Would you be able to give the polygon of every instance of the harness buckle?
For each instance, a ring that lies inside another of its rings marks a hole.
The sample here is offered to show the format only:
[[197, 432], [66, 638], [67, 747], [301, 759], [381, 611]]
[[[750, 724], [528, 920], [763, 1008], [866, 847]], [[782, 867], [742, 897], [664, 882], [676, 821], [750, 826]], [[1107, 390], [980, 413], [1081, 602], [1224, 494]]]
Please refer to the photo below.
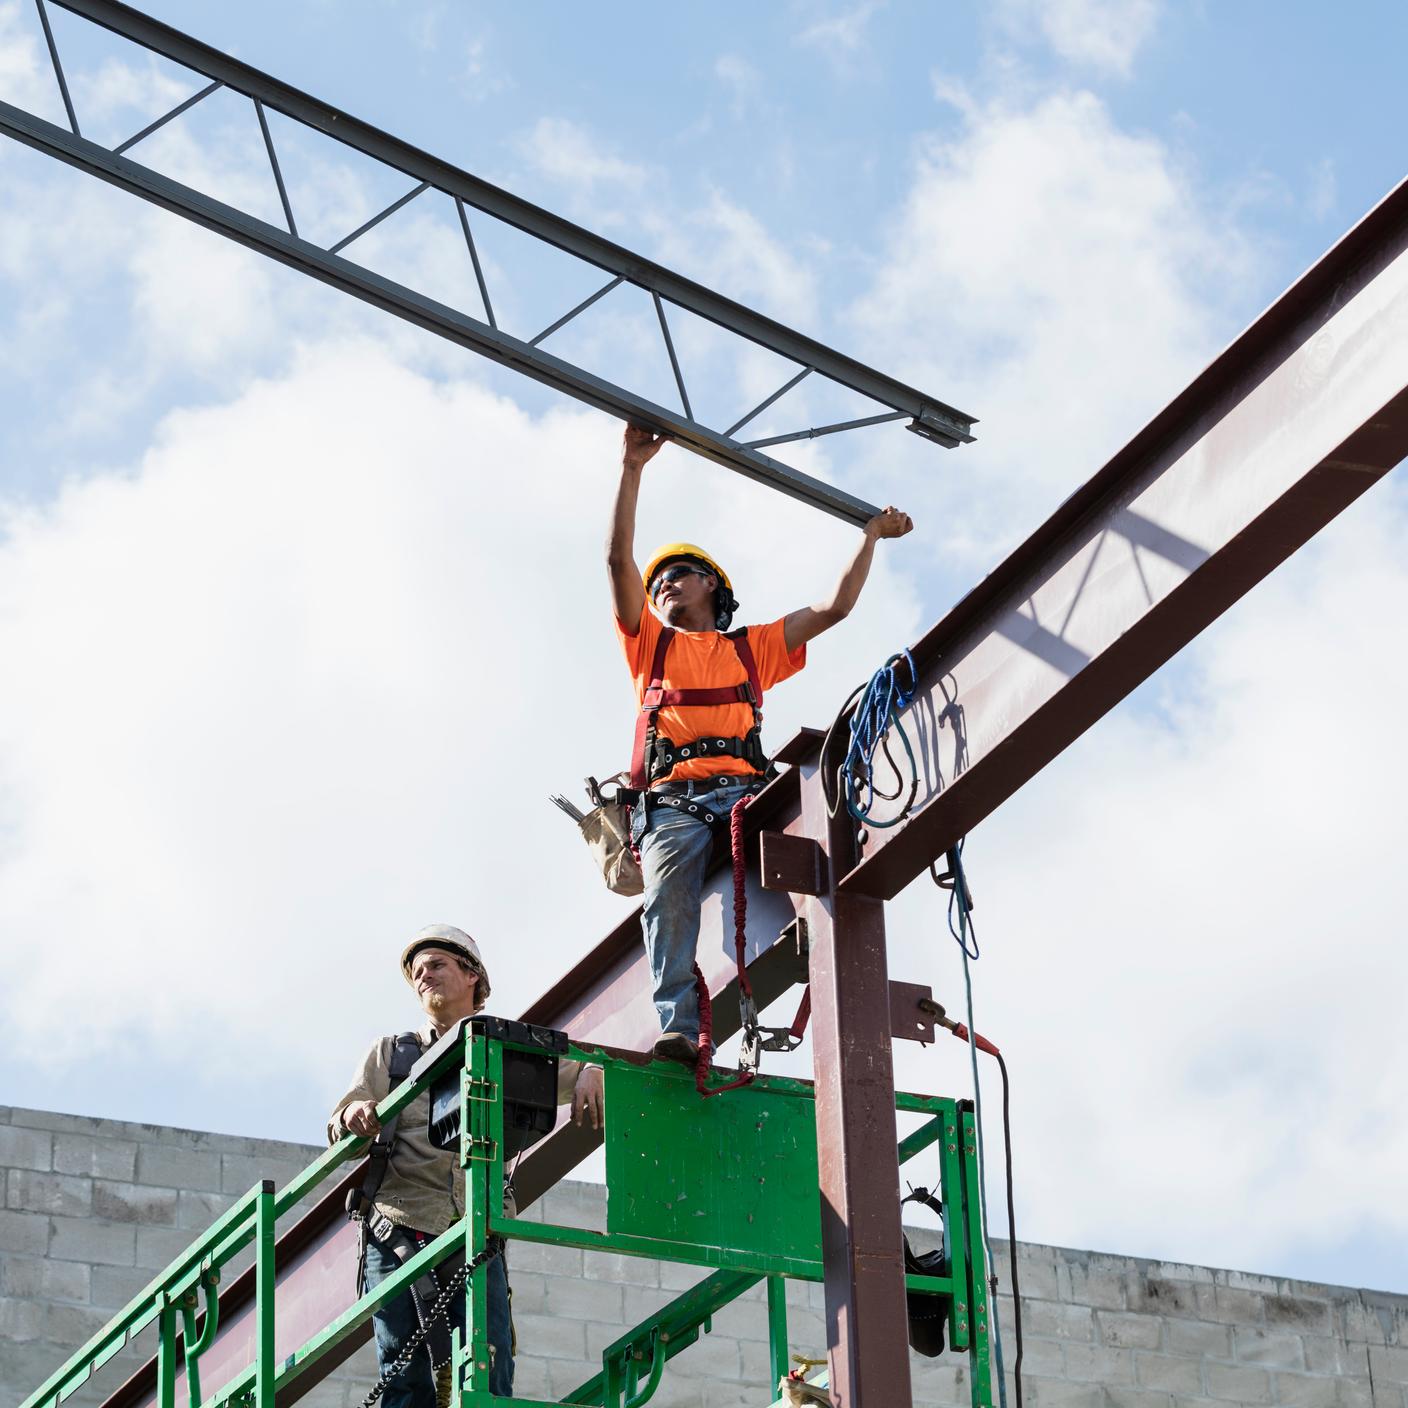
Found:
[[740, 1055], [740, 1066], [743, 1070], [755, 1072], [760, 1070], [762, 1052], [764, 1048], [756, 1003], [751, 995], [740, 994], [740, 1013], [743, 1037]]

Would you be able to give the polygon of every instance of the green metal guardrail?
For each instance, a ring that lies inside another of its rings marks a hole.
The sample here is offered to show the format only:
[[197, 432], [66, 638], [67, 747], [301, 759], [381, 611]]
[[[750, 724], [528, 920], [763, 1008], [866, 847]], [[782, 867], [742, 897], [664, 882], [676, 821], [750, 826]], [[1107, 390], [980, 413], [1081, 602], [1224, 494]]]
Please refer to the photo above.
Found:
[[[763, 1280], [767, 1283], [771, 1382], [760, 1388], [759, 1405], [773, 1403], [789, 1357], [785, 1279], [823, 1280], [813, 1092], [809, 1082], [767, 1076], [719, 1100], [700, 1102], [683, 1067], [591, 1047], [569, 1046], [568, 1055], [604, 1067], [606, 1092], [607, 1230], [602, 1232], [503, 1215], [505, 1051], [542, 1052], [489, 1033], [475, 1019], [421, 1071], [377, 1107], [382, 1122], [399, 1112], [456, 1064], [460, 1065], [460, 1161], [465, 1173], [465, 1216], [294, 1352], [276, 1360], [275, 1221], [368, 1144], [365, 1139], [345, 1137], [277, 1194], [269, 1181], [254, 1187], [28, 1398], [21, 1408], [57, 1408], [143, 1329], [158, 1322], [157, 1408], [176, 1408], [177, 1376], [184, 1362], [188, 1408], [274, 1408], [276, 1394], [411, 1283], [459, 1249], [469, 1265], [492, 1236], [715, 1267], [715, 1271], [603, 1350], [601, 1371], [559, 1402], [604, 1408], [642, 1408], [657, 1390], [669, 1360], [709, 1331], [713, 1314]], [[900, 1094], [896, 1109], [929, 1117], [899, 1145], [900, 1162], [938, 1144], [948, 1275], [908, 1277], [907, 1288], [945, 1298], [949, 1352], [968, 1353], [973, 1408], [990, 1408], [989, 1320], [972, 1111], [953, 1099]], [[203, 1398], [198, 1363], [218, 1332], [220, 1269], [254, 1241], [256, 1286], [254, 1362]], [[489, 1394], [485, 1267], [481, 1265], [466, 1280], [466, 1336], [454, 1335], [455, 1382], [461, 1385], [458, 1408], [489, 1408], [506, 1402]], [[550, 1408], [540, 1400], [513, 1399], [518, 1408]], [[203, 1296], [205, 1323], [196, 1319]]]

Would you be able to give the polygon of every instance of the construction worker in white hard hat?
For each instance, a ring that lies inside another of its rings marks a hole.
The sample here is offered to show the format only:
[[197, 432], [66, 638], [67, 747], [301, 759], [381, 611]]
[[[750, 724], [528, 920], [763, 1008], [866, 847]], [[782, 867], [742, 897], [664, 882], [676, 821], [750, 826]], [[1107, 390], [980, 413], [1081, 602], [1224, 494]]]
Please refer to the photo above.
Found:
[[[362, 1265], [358, 1295], [390, 1276], [413, 1254], [464, 1216], [463, 1178], [455, 1152], [432, 1147], [428, 1131], [428, 1093], [422, 1093], [384, 1130], [376, 1118], [376, 1106], [407, 1077], [420, 1055], [460, 1020], [481, 1011], [490, 992], [490, 978], [475, 940], [455, 925], [431, 925], [418, 932], [402, 951], [400, 967], [428, 1020], [422, 1028], [373, 1041], [351, 1084], [329, 1118], [328, 1137], [334, 1143], [349, 1133], [373, 1139], [365, 1180], [349, 1199], [349, 1209], [362, 1228]], [[464, 1297], [451, 1296], [449, 1315], [440, 1320], [410, 1363], [387, 1384], [382, 1400], [386, 1408], [435, 1408], [449, 1403], [448, 1355], [452, 1328], [465, 1332]], [[384, 1376], [437, 1298], [437, 1284], [431, 1276], [385, 1304], [373, 1317], [378, 1363]], [[513, 1338], [506, 1264], [501, 1254], [488, 1262], [488, 1333], [492, 1358], [489, 1387], [498, 1398], [513, 1396]], [[599, 1128], [603, 1120], [602, 1069], [563, 1059], [558, 1068], [558, 1103], [571, 1102], [575, 1121]], [[505, 1212], [515, 1214], [511, 1185], [505, 1185]], [[438, 1276], [447, 1281], [452, 1269], [443, 1263]]]
[[632, 838], [639, 851], [645, 886], [642, 923], [661, 1031], [655, 1053], [692, 1064], [698, 1059], [699, 1010], [693, 973], [699, 925], [701, 890], [715, 831], [740, 798], [761, 788], [769, 769], [760, 734], [762, 692], [805, 667], [807, 642], [844, 619], [855, 605], [869, 572], [876, 541], [911, 532], [910, 517], [890, 506], [867, 522], [856, 549], [828, 598], [760, 626], [729, 631], [738, 603], [728, 574], [715, 556], [693, 543], [671, 542], [650, 555], [643, 572], [634, 555], [635, 520], [642, 472], [666, 439], [642, 427], [626, 427], [621, 472], [608, 538], [607, 561], [617, 633], [635, 683], [639, 709], [630, 787], [641, 794], [632, 814]]

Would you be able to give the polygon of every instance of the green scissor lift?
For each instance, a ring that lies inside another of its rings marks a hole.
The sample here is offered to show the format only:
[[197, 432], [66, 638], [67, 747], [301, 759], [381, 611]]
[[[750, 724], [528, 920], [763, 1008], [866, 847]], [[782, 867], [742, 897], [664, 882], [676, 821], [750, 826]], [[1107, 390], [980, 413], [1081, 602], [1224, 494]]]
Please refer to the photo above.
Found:
[[[178, 1370], [184, 1363], [189, 1408], [274, 1408], [275, 1398], [387, 1301], [457, 1250], [470, 1262], [493, 1236], [716, 1268], [707, 1277], [604, 1349], [601, 1372], [556, 1402], [610, 1408], [643, 1408], [658, 1387], [669, 1359], [709, 1331], [711, 1317], [725, 1304], [766, 1280], [770, 1350], [769, 1382], [759, 1386], [759, 1408], [777, 1401], [777, 1383], [789, 1366], [785, 1280], [823, 1280], [813, 1087], [807, 1081], [761, 1076], [750, 1086], [704, 1101], [684, 1067], [591, 1047], [567, 1046], [568, 1056], [604, 1067], [606, 1098], [607, 1231], [603, 1232], [503, 1216], [505, 1055], [542, 1049], [505, 1038], [476, 1018], [378, 1108], [384, 1122], [457, 1064], [461, 1070], [460, 1162], [464, 1170], [466, 1216], [296, 1350], [276, 1358], [275, 1222], [368, 1143], [348, 1136], [277, 1193], [270, 1182], [254, 1187], [26, 1401], [21, 1408], [56, 1408], [142, 1329], [158, 1323], [157, 1408], [188, 1408], [176, 1395]], [[907, 1278], [909, 1289], [943, 1297], [949, 1353], [967, 1352], [972, 1405], [990, 1408], [989, 1318], [973, 1117], [965, 1101], [900, 1093], [895, 1108], [928, 1118], [898, 1146], [900, 1163], [937, 1145], [949, 1275]], [[254, 1241], [257, 1330], [253, 1363], [204, 1396], [199, 1361], [218, 1333], [220, 1270]], [[491, 1396], [485, 1315], [486, 1270], [482, 1265], [466, 1280], [468, 1341], [455, 1347], [461, 1408], [485, 1408], [510, 1401]], [[514, 1398], [519, 1408], [545, 1408], [543, 1400]]]

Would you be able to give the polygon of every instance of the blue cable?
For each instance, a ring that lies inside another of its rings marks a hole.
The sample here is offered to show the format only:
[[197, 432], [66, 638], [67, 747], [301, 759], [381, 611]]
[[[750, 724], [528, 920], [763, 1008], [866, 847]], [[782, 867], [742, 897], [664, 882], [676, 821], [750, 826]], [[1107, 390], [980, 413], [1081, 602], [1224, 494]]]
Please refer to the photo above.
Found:
[[[917, 766], [913, 748], [898, 715], [912, 702], [916, 687], [917, 675], [910, 651], [906, 650], [901, 654], [895, 654], [873, 675], [849, 721], [850, 741], [841, 771], [845, 782], [847, 808], [852, 816], [868, 827], [888, 828], [899, 824], [908, 813], [918, 781]], [[899, 815], [889, 820], [875, 820], [871, 815], [877, 795], [873, 776], [875, 752], [882, 747], [892, 725], [897, 731], [906, 751], [913, 782], [910, 799]], [[902, 661], [908, 670], [909, 689], [900, 684], [896, 668]]]

